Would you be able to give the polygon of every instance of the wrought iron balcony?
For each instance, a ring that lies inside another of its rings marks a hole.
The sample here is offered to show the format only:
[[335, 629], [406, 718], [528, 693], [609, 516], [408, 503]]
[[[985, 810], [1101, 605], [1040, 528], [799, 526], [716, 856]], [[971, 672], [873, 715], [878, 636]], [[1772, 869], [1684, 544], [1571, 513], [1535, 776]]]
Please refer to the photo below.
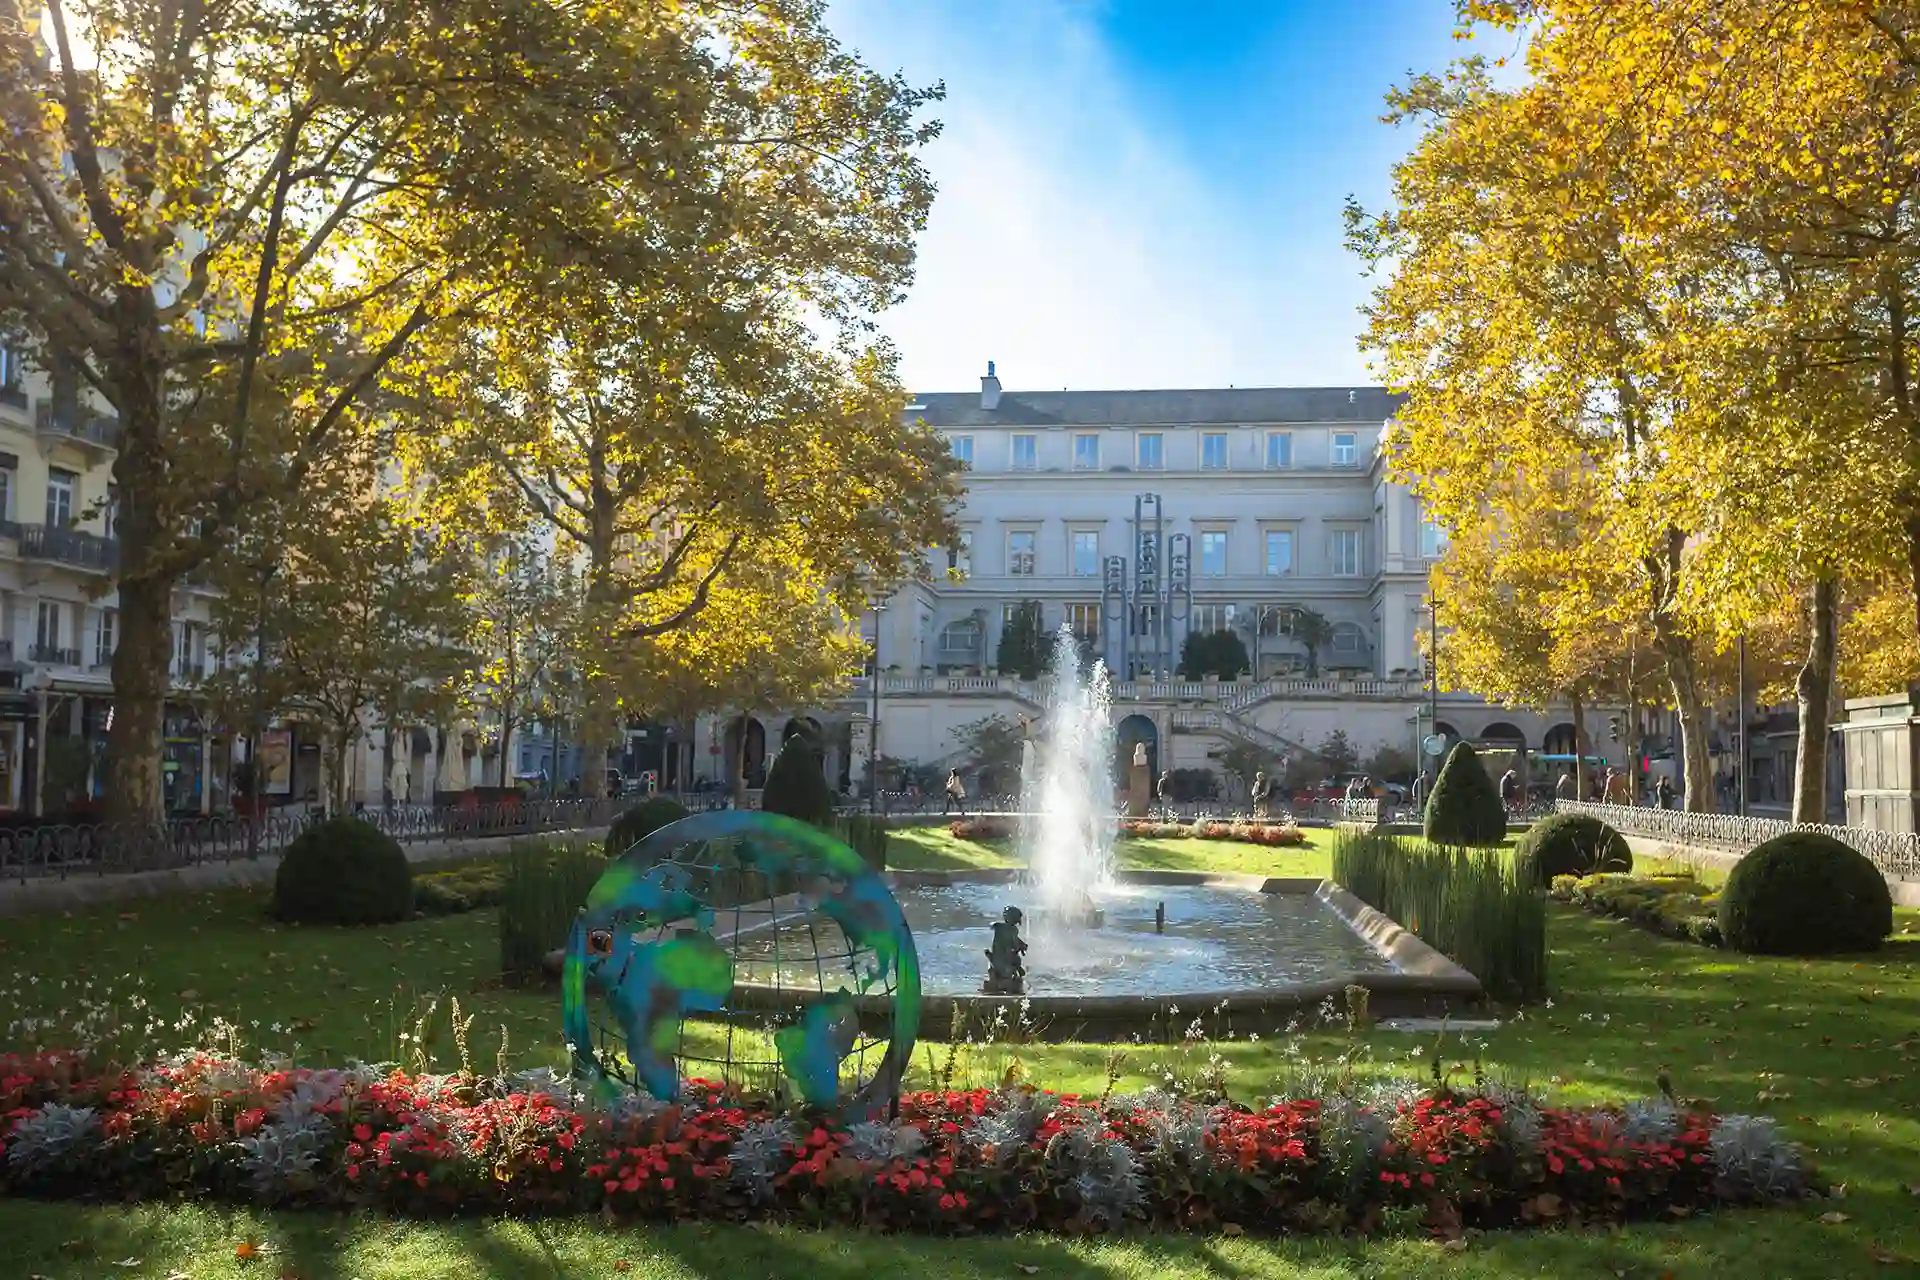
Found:
[[117, 448], [121, 425], [117, 417], [93, 415], [74, 407], [56, 407], [51, 400], [42, 400], [36, 405], [35, 421], [36, 429], [40, 434], [66, 438], [101, 449], [110, 450]]
[[117, 540], [92, 533], [39, 524], [20, 525], [20, 551], [23, 558], [49, 561], [95, 572], [110, 573], [118, 568], [118, 547]]
[[31, 662], [46, 665], [76, 667], [80, 665], [81, 657], [79, 650], [35, 643], [30, 649], [29, 654]]

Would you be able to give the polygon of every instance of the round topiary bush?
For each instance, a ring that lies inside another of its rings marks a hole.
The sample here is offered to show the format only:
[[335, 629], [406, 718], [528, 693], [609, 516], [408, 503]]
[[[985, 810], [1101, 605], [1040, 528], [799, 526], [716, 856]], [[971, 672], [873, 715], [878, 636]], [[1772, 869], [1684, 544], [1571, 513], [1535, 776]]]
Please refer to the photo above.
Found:
[[368, 822], [353, 817], [335, 817], [312, 825], [289, 845], [276, 874], [272, 910], [276, 918], [291, 922], [350, 925], [388, 923], [409, 918], [413, 908], [412, 868], [398, 842]]
[[1506, 811], [1496, 788], [1470, 745], [1461, 741], [1452, 748], [1436, 780], [1425, 811], [1424, 836], [1430, 842], [1456, 847], [1490, 847], [1500, 845], [1506, 834]]
[[1813, 955], [1875, 950], [1892, 931], [1892, 900], [1888, 885], [1870, 859], [1836, 839], [1814, 832], [1792, 831], [1762, 843], [1738, 861], [1721, 893], [1717, 912], [1725, 945], [1741, 952], [1783, 955]]
[[765, 812], [783, 815], [823, 827], [830, 825], [834, 816], [835, 797], [825, 780], [820, 760], [804, 737], [796, 735], [785, 742], [769, 770], [762, 794], [761, 809]]
[[675, 800], [662, 796], [654, 796], [622, 813], [611, 826], [605, 845], [606, 855], [610, 860], [624, 855], [632, 846], [661, 828], [687, 816], [687, 810]]
[[1624, 835], [1599, 819], [1583, 814], [1555, 814], [1533, 824], [1517, 843], [1516, 870], [1528, 882], [1544, 886], [1560, 876], [1582, 876], [1606, 872], [1631, 872], [1634, 858]]

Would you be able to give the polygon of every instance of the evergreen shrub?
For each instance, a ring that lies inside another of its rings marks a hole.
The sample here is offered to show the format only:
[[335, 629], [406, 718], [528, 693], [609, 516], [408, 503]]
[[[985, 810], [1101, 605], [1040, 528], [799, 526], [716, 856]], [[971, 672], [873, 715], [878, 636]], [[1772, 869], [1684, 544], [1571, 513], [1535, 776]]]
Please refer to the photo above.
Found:
[[316, 924], [354, 925], [392, 923], [412, 916], [412, 868], [398, 842], [368, 822], [354, 817], [335, 817], [312, 825], [289, 845], [276, 874], [272, 914], [282, 921]]
[[1454, 847], [1491, 847], [1499, 845], [1506, 835], [1506, 812], [1495, 785], [1470, 744], [1461, 741], [1452, 748], [1436, 780], [1426, 808], [1424, 834], [1427, 841]]
[[1888, 884], [1869, 858], [1836, 839], [1811, 831], [1790, 831], [1758, 845], [1737, 862], [1719, 898], [1719, 917], [1725, 946], [1748, 953], [1804, 956], [1876, 950], [1893, 929], [1892, 902]]

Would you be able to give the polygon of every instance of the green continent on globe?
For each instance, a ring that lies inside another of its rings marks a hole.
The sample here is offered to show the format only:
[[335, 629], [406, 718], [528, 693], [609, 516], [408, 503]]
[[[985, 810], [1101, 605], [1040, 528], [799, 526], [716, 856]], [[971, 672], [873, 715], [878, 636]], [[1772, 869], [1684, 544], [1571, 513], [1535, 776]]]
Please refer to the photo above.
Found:
[[674, 1053], [683, 1016], [695, 1012], [715, 1012], [724, 1008], [733, 984], [733, 957], [708, 933], [687, 933], [631, 947], [611, 983], [611, 992], [637, 1080], [654, 1097], [671, 1098], [679, 1094], [679, 1075]]
[[830, 1105], [838, 1099], [839, 1066], [851, 1050], [858, 1036], [858, 1021], [855, 997], [842, 987], [807, 1009], [800, 1023], [777, 1031], [774, 1038], [785, 1074], [795, 1085], [804, 1101], [813, 1105]]

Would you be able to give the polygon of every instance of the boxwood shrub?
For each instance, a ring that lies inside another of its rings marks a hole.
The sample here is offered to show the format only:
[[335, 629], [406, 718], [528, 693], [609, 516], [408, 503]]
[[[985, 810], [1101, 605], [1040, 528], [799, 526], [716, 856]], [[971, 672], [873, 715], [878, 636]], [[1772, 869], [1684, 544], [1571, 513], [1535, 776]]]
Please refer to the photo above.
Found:
[[1719, 899], [1719, 918], [1726, 945], [1742, 952], [1802, 956], [1875, 950], [1893, 930], [1892, 903], [1888, 884], [1869, 858], [1836, 839], [1811, 831], [1790, 831], [1758, 845], [1737, 862]]
[[353, 925], [389, 923], [410, 918], [413, 907], [412, 868], [398, 842], [363, 819], [341, 816], [314, 823], [289, 846], [276, 873], [272, 912], [280, 920], [299, 923]]
[[1554, 814], [1533, 824], [1516, 845], [1516, 865], [1524, 877], [1541, 886], [1549, 885], [1556, 877], [1631, 872], [1634, 858], [1624, 835], [1599, 819], [1585, 814]]

